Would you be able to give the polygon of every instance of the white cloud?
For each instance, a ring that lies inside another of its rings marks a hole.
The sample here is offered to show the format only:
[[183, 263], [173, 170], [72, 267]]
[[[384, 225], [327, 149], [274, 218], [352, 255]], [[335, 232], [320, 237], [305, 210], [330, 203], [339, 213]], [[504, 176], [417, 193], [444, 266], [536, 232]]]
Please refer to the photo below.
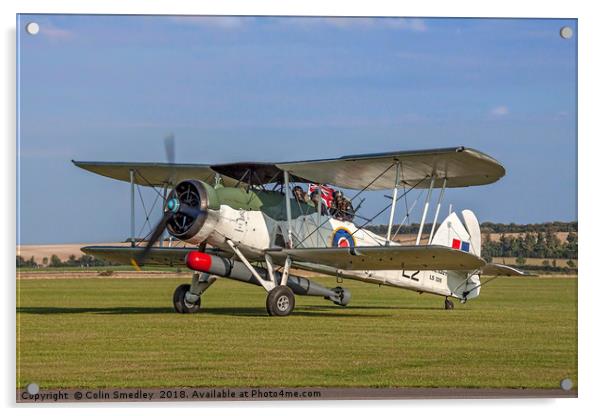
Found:
[[385, 18], [386, 24], [390, 27], [417, 32], [423, 32], [427, 31], [427, 26], [423, 19], [415, 18]]
[[311, 28], [320, 25], [324, 25], [344, 29], [352, 29], [356, 28], [361, 29], [380, 28], [388, 28], [418, 32], [424, 32], [428, 29], [426, 24], [423, 19], [418, 18], [366, 17], [293, 17], [289, 18], [283, 18], [279, 21], [284, 25], [295, 25], [301, 27]]
[[254, 20], [254, 17], [236, 16], [177, 16], [169, 18], [172, 22], [206, 26], [224, 29], [237, 29]]
[[40, 23], [40, 34], [48, 37], [54, 39], [65, 39], [70, 38], [75, 34], [68, 30], [61, 28], [55, 26], [49, 23]]
[[490, 115], [499, 117], [508, 115], [509, 114], [509, 110], [507, 106], [503, 105], [499, 105], [501, 106], [494, 107], [490, 112]]
[[[417, 32], [424, 32], [428, 29], [424, 20], [419, 18], [372, 17], [311, 17], [265, 17], [266, 21], [273, 22], [277, 24], [288, 26], [293, 25], [297, 27], [312, 29], [318, 26], [328, 26], [343, 29], [358, 29], [387, 28]], [[169, 18], [172, 22], [185, 24], [200, 25], [224, 29], [237, 29], [260, 18], [249, 16], [176, 16]]]

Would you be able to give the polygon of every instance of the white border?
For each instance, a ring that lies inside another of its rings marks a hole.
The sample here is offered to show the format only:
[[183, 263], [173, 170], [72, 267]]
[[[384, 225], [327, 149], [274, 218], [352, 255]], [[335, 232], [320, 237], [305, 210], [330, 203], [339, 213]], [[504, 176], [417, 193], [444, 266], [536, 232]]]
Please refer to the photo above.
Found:
[[[547, 400], [505, 400], [358, 402], [313, 402], [176, 404], [177, 407], [202, 407], [196, 411], [224, 414], [243, 409], [250, 414], [283, 413], [305, 415], [309, 412], [361, 414], [371, 407], [378, 407], [379, 411], [416, 412], [431, 414], [458, 410], [465, 414], [504, 414], [520, 409], [545, 412], [549, 414], [579, 414], [599, 408], [601, 394], [597, 391], [600, 375], [600, 323], [596, 318], [600, 313], [599, 301], [602, 278], [592, 262], [599, 249], [594, 239], [601, 233], [594, 218], [600, 210], [597, 201], [599, 181], [594, 170], [598, 164], [601, 135], [599, 125], [601, 107], [597, 99], [600, 93], [600, 45], [602, 28], [593, 2], [548, 1], [539, 3], [511, 0], [489, 2], [464, 0], [396, 3], [377, 0], [366, 1], [316, 1], [308, 0], [295, 2], [242, 0], [225, 2], [207, 1], [188, 2], [175, 0], [105, 0], [73, 1], [11, 0], [0, 3], [3, 35], [2, 91], [6, 94], [1, 103], [4, 132], [2, 168], [5, 180], [2, 208], [2, 262], [5, 266], [3, 300], [3, 373], [0, 377], [3, 406], [13, 406], [15, 394], [14, 345], [15, 323], [14, 319], [15, 191], [15, 13], [101, 13], [124, 14], [214, 14], [339, 15], [495, 17], [537, 17], [578, 18], [579, 48], [579, 217], [580, 227], [579, 344], [579, 399]], [[166, 411], [157, 405], [148, 406], [113, 404], [109, 408], [126, 408], [128, 413], [162, 414]], [[56, 405], [41, 410], [53, 414], [80, 414], [82, 410], [66, 405]], [[106, 406], [88, 406], [86, 412], [96, 414], [107, 411]], [[9, 412], [31, 411], [31, 407], [21, 406]]]

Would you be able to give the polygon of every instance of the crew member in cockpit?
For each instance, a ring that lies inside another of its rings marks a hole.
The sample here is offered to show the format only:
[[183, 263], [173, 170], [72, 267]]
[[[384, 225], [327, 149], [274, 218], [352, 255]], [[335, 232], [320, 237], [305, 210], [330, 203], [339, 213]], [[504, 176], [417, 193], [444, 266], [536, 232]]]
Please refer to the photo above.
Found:
[[[320, 190], [316, 190], [311, 193], [311, 201], [317, 212], [318, 206], [319, 204], [320, 206], [320, 198], [321, 198], [320, 194]], [[321, 207], [321, 215], [328, 215], [328, 209], [325, 204], [322, 200]]]
[[350, 200], [344, 197], [344, 194], [340, 191], [336, 191], [333, 196], [332, 205], [330, 211], [331, 215], [336, 219], [343, 221], [347, 221], [352, 222], [355, 214], [355, 212]]
[[293, 195], [294, 199], [300, 203], [308, 203], [309, 199], [305, 191], [299, 186], [295, 186], [292, 190]]
[[352, 222], [354, 218], [355, 214], [355, 211], [351, 202], [348, 198], [342, 197], [341, 208], [342, 216], [344, 221]]

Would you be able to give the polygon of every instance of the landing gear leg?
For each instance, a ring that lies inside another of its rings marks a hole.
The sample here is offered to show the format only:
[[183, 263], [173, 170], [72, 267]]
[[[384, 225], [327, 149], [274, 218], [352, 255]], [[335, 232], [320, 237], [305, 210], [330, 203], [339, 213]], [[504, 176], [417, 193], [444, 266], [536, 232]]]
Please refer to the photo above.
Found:
[[242, 253], [231, 240], [225, 240], [237, 256], [262, 286], [268, 293], [266, 301], [266, 307], [267, 311], [270, 316], [287, 316], [293, 311], [295, 304], [295, 299], [293, 291], [286, 285], [288, 277], [288, 269], [291, 263], [290, 258], [286, 258], [285, 267], [282, 276], [282, 280], [277, 282], [271, 257], [266, 254], [265, 257], [267, 272], [269, 280], [264, 279], [250, 263]]
[[173, 303], [175, 311], [179, 313], [195, 313], [199, 312], [201, 304], [201, 295], [217, 278], [206, 273], [193, 273], [192, 281], [191, 284], [183, 284], [177, 287], [173, 295]]
[[446, 297], [445, 300], [444, 304], [444, 308], [447, 310], [453, 310], [454, 308], [454, 303]]

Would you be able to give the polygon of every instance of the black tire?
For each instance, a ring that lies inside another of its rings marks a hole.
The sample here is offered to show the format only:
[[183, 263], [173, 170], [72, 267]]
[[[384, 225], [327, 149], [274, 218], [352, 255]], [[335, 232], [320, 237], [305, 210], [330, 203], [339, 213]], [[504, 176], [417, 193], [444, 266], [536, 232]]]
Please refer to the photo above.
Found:
[[447, 310], [453, 310], [454, 308], [454, 304], [451, 300], [447, 299], [445, 299], [445, 303], [444, 303], [446, 311]]
[[287, 316], [293, 311], [295, 304], [295, 299], [293, 291], [287, 286], [278, 286], [269, 292], [266, 301], [266, 307], [267, 311], [270, 316]]
[[199, 312], [201, 304], [200, 298], [192, 305], [187, 302], [185, 298], [186, 293], [190, 290], [191, 284], [182, 284], [175, 289], [173, 296], [173, 303], [175, 311], [182, 314]]

